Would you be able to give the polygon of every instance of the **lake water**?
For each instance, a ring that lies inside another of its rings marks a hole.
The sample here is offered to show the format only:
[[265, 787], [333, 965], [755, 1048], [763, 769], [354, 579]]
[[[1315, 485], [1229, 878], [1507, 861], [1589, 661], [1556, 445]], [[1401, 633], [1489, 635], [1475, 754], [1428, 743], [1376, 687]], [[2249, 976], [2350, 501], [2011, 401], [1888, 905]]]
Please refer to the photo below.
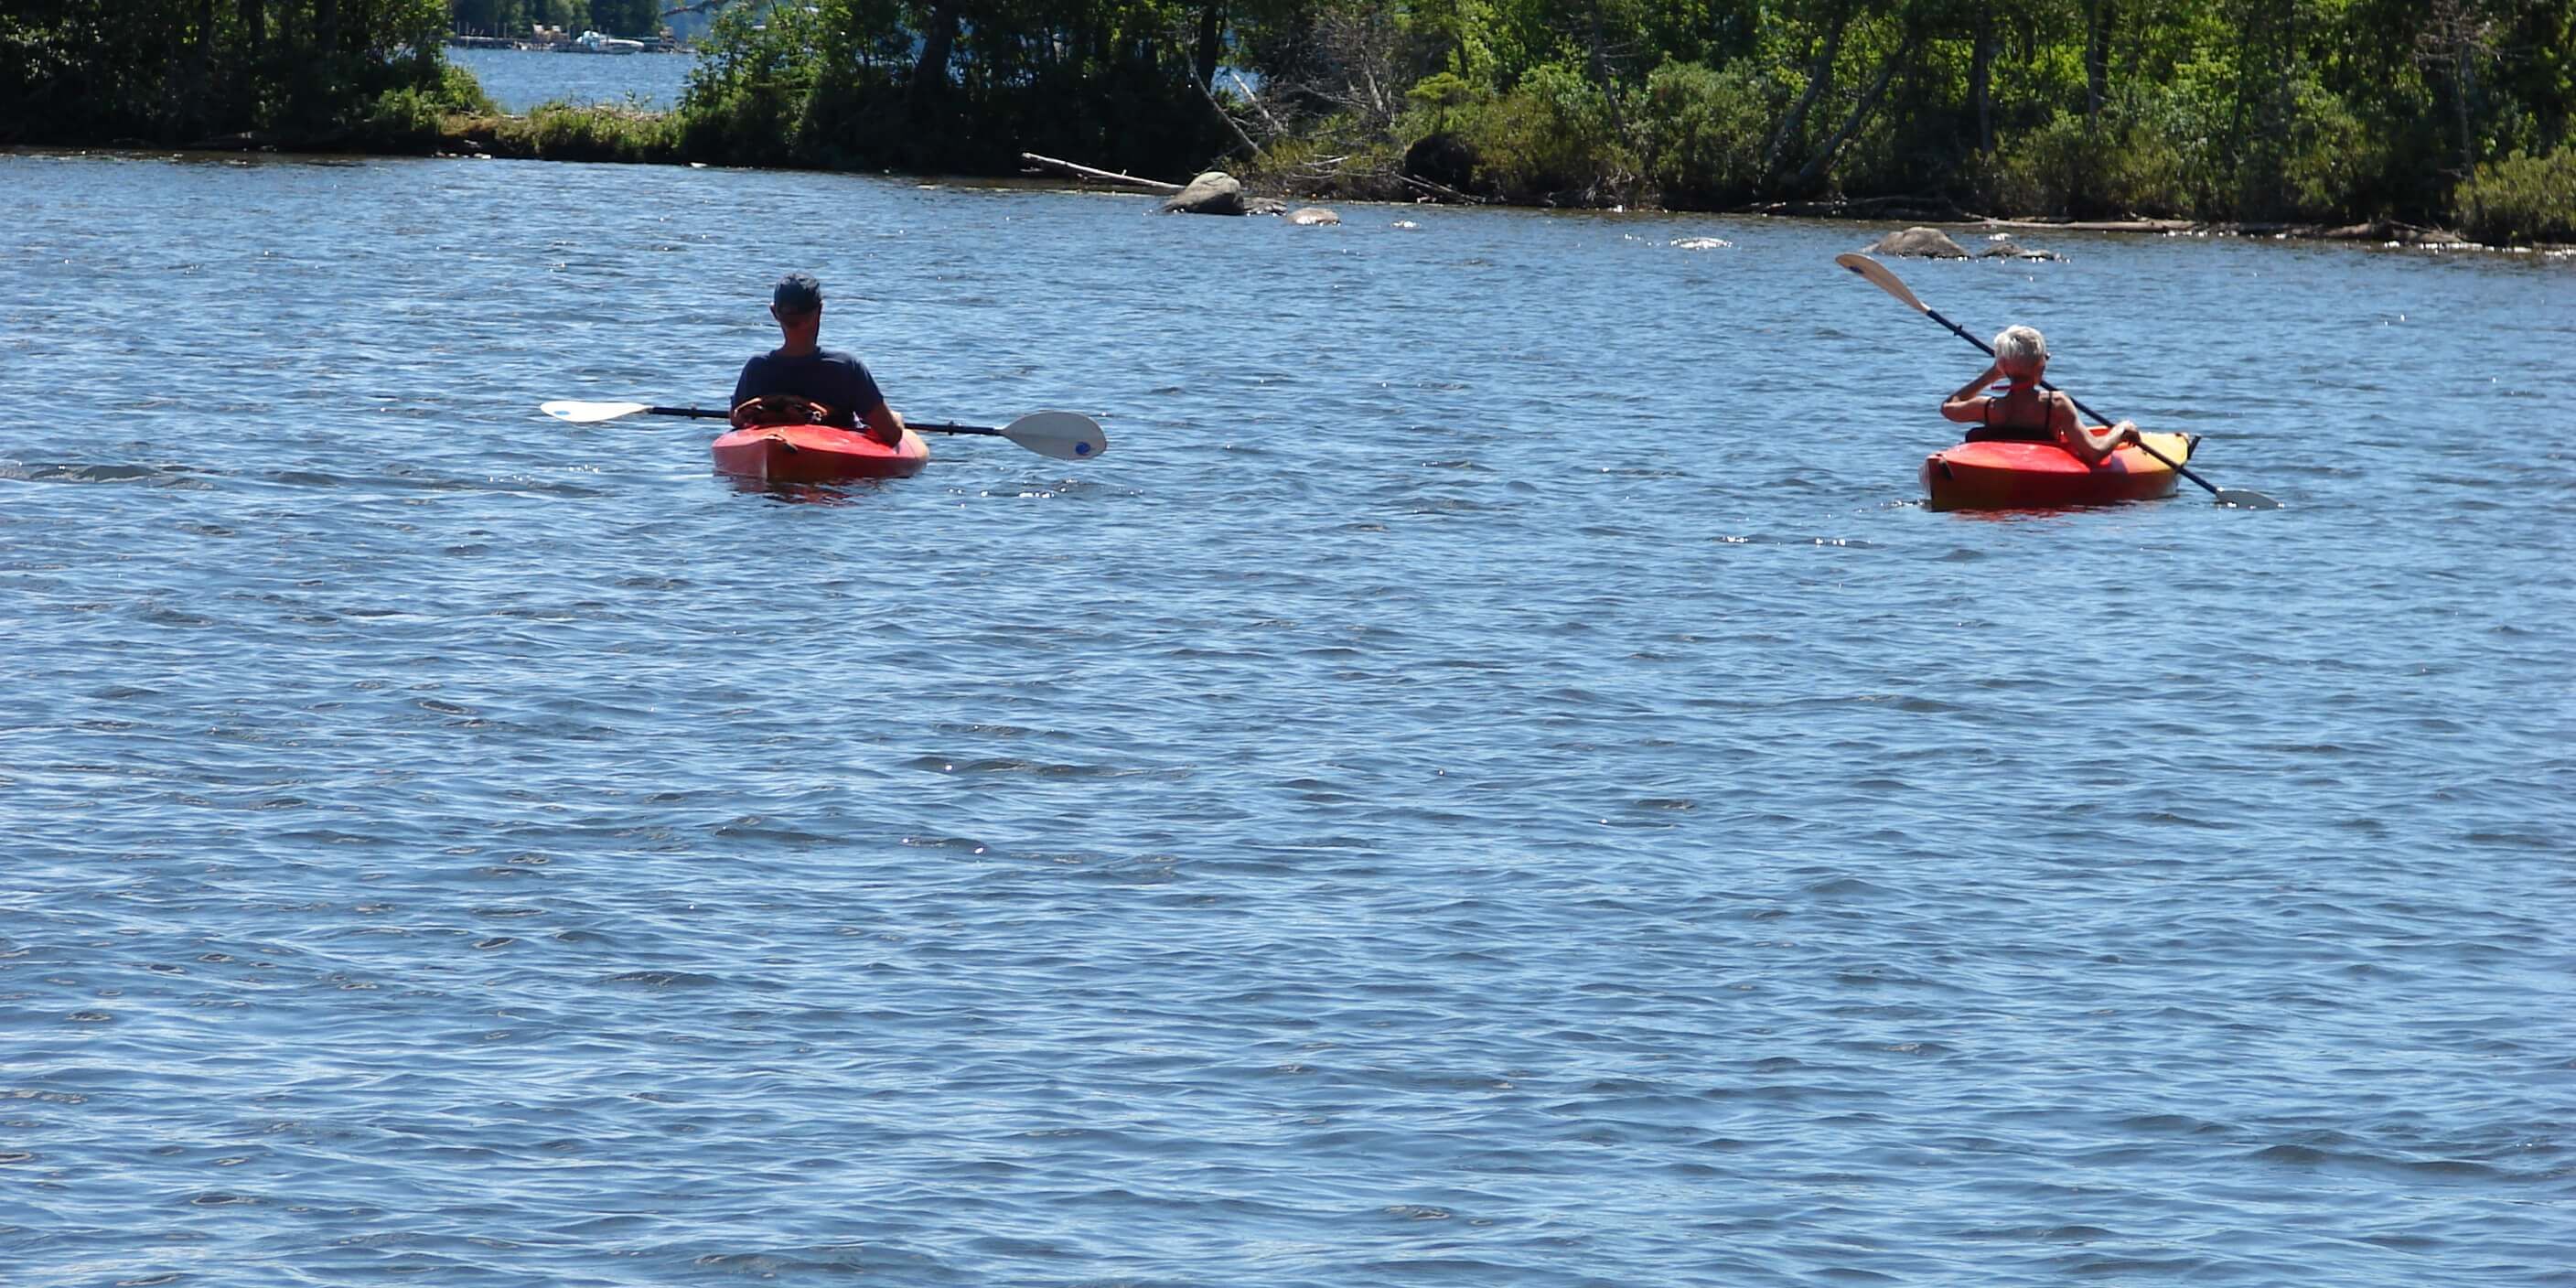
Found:
[[579, 104], [630, 104], [666, 111], [680, 102], [697, 61], [693, 52], [619, 55], [572, 54], [542, 51], [450, 47], [443, 52], [450, 62], [471, 72], [502, 111], [521, 115], [546, 101]]
[[[1974, 330], [2042, 324], [2066, 385], [2107, 413], [2206, 434], [2201, 470], [2287, 508], [2224, 510], [2199, 493], [2117, 509], [1997, 518], [1927, 512], [1914, 471], [1948, 437], [1933, 407], [1982, 357], [1830, 262], [1883, 230], [1841, 223], [1346, 206], [1341, 227], [1153, 216], [1146, 198], [716, 169], [0, 153], [0, 680], [0, 1261], [23, 1283], [1397, 1285], [2566, 1283], [2576, 1216], [2576, 705], [2569, 681], [2576, 262], [2197, 238], [2040, 237], [2065, 263], [1898, 263], [1924, 299]], [[1079, 466], [956, 437], [916, 479], [796, 499], [711, 478], [702, 422], [552, 423], [554, 397], [720, 404], [787, 267], [827, 283], [827, 341], [859, 351], [906, 414], [990, 424], [1045, 407], [1099, 415], [1112, 449]]]

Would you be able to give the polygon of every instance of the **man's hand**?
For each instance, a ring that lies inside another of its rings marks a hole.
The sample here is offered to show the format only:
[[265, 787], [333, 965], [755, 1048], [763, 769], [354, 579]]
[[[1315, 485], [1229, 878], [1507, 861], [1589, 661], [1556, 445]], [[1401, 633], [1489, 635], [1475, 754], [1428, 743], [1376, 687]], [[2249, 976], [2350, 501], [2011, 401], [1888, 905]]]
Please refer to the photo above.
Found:
[[903, 418], [889, 406], [881, 402], [863, 417], [863, 424], [872, 438], [885, 446], [900, 446], [905, 428]]

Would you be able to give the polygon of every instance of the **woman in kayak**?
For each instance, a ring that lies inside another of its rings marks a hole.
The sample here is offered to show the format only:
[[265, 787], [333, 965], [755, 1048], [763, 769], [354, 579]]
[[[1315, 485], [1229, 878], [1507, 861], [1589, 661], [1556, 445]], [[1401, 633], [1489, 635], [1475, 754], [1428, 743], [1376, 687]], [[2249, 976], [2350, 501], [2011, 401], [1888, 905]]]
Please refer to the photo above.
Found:
[[807, 419], [799, 402], [812, 404], [821, 423], [849, 430], [864, 426], [871, 437], [891, 447], [902, 443], [904, 419], [887, 405], [869, 371], [852, 355], [818, 346], [824, 301], [819, 281], [809, 274], [792, 271], [775, 285], [771, 312], [782, 331], [782, 346], [748, 361], [740, 375], [731, 401], [736, 426]]
[[[2134, 423], [2124, 420], [2113, 426], [2083, 426], [2070, 396], [2040, 387], [2048, 356], [2045, 338], [2033, 327], [2014, 325], [1997, 335], [1993, 344], [1994, 360], [1980, 375], [1946, 399], [1941, 410], [1946, 419], [1976, 426], [1965, 433], [1964, 441], [2020, 441], [2056, 443], [2088, 465], [2099, 464], [2119, 446], [2138, 441]], [[1999, 378], [2011, 382], [2006, 393], [1991, 400], [1980, 395]]]

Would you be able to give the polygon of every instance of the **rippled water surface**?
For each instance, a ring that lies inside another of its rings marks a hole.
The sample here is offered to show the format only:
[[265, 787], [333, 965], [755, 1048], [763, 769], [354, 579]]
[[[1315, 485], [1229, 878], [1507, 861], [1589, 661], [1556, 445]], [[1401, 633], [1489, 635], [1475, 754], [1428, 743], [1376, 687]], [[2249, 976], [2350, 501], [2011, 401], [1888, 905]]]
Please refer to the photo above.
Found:
[[[2520, 257], [2194, 239], [2040, 238], [2068, 261], [1899, 264], [1917, 293], [1971, 329], [2044, 325], [2064, 383], [2110, 414], [2204, 434], [2203, 472], [2287, 502], [2265, 513], [2173, 501], [2001, 519], [1927, 512], [1913, 474], [1975, 352], [1829, 262], [1882, 231], [1862, 225], [1348, 206], [1339, 228], [1149, 216], [1145, 199], [797, 174], [450, 161], [264, 162], [0, 154], [0, 802], [0, 1259], [10, 1283], [889, 1284], [2566, 1284], [2576, 1208], [2570, 453], [2576, 264]], [[954, 437], [916, 479], [799, 499], [715, 480], [697, 421], [549, 422], [546, 398], [718, 403], [767, 328], [766, 283], [792, 266], [826, 281], [829, 341], [859, 350], [909, 415], [989, 424], [1045, 407], [1099, 415], [1112, 451], [1080, 466]]]

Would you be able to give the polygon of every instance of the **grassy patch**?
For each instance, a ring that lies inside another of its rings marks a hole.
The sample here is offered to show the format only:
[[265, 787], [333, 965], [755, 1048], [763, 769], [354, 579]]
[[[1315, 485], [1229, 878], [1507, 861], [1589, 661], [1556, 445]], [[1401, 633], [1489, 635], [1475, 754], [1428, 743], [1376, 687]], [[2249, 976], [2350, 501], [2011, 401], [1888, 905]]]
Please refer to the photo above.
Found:
[[681, 160], [679, 125], [671, 114], [643, 111], [630, 106], [543, 104], [525, 116], [453, 113], [442, 115], [428, 144], [400, 150], [484, 154], [523, 159], [647, 163], [669, 163]]

